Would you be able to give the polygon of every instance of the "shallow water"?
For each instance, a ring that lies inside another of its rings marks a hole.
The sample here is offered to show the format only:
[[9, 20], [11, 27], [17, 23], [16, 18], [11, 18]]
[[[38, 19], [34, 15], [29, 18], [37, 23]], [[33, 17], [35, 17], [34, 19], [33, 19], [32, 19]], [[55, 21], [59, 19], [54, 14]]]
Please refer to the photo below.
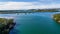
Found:
[[14, 27], [15, 28], [11, 30], [10, 34], [60, 34], [60, 25], [55, 22], [52, 18], [52, 15], [60, 12], [42, 12], [40, 13], [30, 13], [24, 14], [26, 13], [16, 14], [0, 14], [1, 17], [5, 17], [6, 16], [11, 17], [9, 16], [15, 17], [15, 20], [14, 21], [16, 22], [16, 26]]

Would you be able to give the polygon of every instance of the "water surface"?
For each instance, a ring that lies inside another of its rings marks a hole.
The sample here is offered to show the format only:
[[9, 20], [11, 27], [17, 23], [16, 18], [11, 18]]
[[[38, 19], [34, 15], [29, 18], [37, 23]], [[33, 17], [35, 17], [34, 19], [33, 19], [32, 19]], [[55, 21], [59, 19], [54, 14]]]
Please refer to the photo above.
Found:
[[10, 34], [60, 34], [60, 25], [55, 22], [52, 18], [52, 15], [60, 12], [42, 12], [40, 13], [30, 13], [24, 14], [26, 13], [16, 14], [0, 14], [0, 15], [4, 17], [4, 16], [8, 16], [8, 17], [12, 16], [16, 18], [15, 19], [14, 21], [16, 21], [16, 25], [14, 29], [11, 30]]

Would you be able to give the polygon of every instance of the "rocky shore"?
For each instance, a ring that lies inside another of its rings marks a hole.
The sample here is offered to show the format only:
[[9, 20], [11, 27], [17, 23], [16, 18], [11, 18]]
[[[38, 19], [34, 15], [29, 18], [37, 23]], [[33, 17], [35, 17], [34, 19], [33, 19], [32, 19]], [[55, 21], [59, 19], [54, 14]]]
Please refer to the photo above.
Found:
[[54, 20], [58, 23], [60, 23], [60, 14], [54, 14], [53, 17]]
[[0, 34], [9, 34], [10, 31], [13, 27], [14, 29], [14, 27], [16, 23], [14, 23], [14, 19], [10, 19], [9, 17], [9, 19], [5, 18], [0, 18]]

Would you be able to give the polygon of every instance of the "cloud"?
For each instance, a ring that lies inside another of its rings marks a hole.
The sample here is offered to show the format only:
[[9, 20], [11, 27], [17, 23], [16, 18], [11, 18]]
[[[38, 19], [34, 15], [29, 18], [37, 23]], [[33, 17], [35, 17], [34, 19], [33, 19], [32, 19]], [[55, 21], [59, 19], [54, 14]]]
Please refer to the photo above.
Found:
[[60, 4], [53, 4], [55, 3], [50, 4], [46, 4], [38, 2], [0, 2], [0, 10], [15, 10], [28, 9], [39, 9], [52, 8], [60, 8]]

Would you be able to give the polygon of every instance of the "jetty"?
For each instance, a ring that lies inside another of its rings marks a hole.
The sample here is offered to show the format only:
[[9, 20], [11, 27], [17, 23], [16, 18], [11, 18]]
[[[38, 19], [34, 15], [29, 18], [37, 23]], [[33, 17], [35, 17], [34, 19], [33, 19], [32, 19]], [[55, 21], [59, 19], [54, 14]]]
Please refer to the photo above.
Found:
[[13, 18], [11, 17], [0, 17], [0, 34], [10, 34], [8, 33], [12, 30], [10, 29], [13, 29], [16, 23], [15, 23]]

